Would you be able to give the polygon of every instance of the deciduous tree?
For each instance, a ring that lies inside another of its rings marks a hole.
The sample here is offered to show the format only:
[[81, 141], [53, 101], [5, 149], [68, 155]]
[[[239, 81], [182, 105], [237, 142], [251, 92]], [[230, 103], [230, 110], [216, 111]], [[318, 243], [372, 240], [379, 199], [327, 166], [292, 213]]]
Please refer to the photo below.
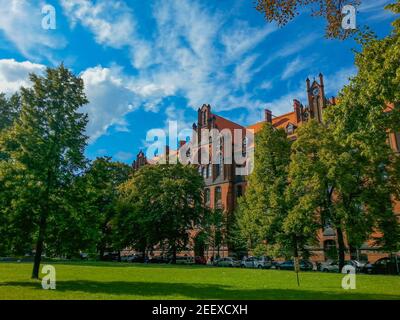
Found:
[[62, 65], [56, 69], [47, 68], [44, 76], [30, 75], [32, 88], [21, 88], [21, 110], [20, 115], [11, 128], [1, 135], [0, 145], [1, 151], [7, 155], [7, 160], [1, 162], [0, 177], [12, 178], [6, 181], [7, 189], [12, 188], [13, 198], [10, 206], [6, 211], [8, 221], [12, 226], [14, 233], [28, 244], [35, 242], [35, 254], [32, 278], [38, 278], [40, 264], [48, 234], [49, 223], [63, 218], [65, 214], [70, 214], [69, 210], [58, 210], [69, 205], [66, 201], [69, 187], [73, 180], [74, 174], [83, 168], [85, 164], [84, 149], [87, 137], [83, 134], [87, 121], [87, 116], [79, 112], [80, 108], [88, 102], [84, 93], [84, 83]]

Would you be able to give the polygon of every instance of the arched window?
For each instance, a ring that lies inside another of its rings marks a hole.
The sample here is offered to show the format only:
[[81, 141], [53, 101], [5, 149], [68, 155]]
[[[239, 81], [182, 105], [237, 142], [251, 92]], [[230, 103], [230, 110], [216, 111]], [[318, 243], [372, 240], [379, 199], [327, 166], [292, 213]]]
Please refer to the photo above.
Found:
[[202, 124], [205, 125], [207, 124], [207, 113], [208, 112], [204, 111], [202, 113]]
[[327, 240], [325, 241], [324, 242], [324, 249], [325, 257], [327, 260], [331, 259], [335, 259], [337, 256], [337, 251], [336, 242], [333, 240]]

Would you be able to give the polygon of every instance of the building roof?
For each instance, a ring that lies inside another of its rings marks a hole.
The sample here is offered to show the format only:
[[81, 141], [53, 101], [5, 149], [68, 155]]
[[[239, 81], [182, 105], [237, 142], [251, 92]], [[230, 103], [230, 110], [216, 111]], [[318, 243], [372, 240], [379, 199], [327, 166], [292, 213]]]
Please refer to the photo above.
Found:
[[242, 129], [246, 128], [234, 122], [222, 117], [215, 114], [212, 115], [215, 116], [216, 122], [217, 127], [220, 129], [226, 129], [224, 128], [233, 129]]
[[[296, 116], [294, 111], [276, 117], [272, 119], [272, 123], [274, 127], [279, 128], [285, 129], [288, 124], [291, 123], [295, 125], [297, 125], [297, 121]], [[249, 126], [248, 125], [247, 129], [253, 129], [255, 134], [256, 133], [262, 130], [262, 128], [266, 121], [265, 120]]]

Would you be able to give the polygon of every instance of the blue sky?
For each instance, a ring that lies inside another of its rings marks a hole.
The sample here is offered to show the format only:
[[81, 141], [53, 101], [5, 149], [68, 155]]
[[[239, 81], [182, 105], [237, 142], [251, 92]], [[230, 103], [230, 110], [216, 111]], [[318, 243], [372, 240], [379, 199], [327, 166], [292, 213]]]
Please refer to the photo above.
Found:
[[[261, 120], [263, 108], [270, 108], [276, 116], [291, 110], [294, 97], [305, 103], [305, 78], [315, 78], [321, 71], [325, 76], [327, 96], [335, 95], [355, 71], [352, 49], [358, 48], [353, 40], [340, 41], [324, 39], [325, 20], [310, 17], [307, 10], [283, 28], [267, 23], [255, 9], [252, 0], [127, 0], [123, 1], [49, 0], [0, 0], [0, 91], [10, 94], [22, 86], [28, 86], [27, 77], [28, 72], [42, 73], [44, 66], [55, 66], [62, 62], [84, 79], [90, 104], [83, 108], [89, 115], [88, 134], [90, 138], [86, 153], [89, 158], [106, 155], [130, 164], [138, 151], [145, 148], [146, 131], [156, 128], [166, 128], [168, 120], [177, 120], [180, 128], [190, 127], [197, 117], [197, 109], [204, 103], [211, 104], [213, 111], [241, 124], [248, 125]], [[382, 9], [389, 0], [363, 0], [357, 16], [357, 25], [367, 24], [381, 37], [389, 34], [394, 16]], [[41, 10], [46, 3], [56, 7], [56, 30], [44, 30], [41, 26], [43, 16]]]

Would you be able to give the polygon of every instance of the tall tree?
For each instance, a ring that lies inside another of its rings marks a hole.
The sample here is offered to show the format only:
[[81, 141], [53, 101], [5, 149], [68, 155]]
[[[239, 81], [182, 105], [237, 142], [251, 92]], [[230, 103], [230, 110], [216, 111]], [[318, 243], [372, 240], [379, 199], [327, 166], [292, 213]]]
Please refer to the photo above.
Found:
[[[339, 103], [327, 112], [327, 120], [336, 141], [347, 153], [347, 158], [350, 158], [347, 175], [353, 172], [353, 179], [342, 180], [344, 184], [338, 185], [337, 192], [341, 194], [340, 200], [342, 211], [347, 212], [349, 217], [348, 228], [353, 229], [355, 219], [365, 221], [371, 221], [373, 230], [378, 230], [382, 233], [377, 242], [387, 249], [398, 250], [400, 243], [400, 230], [393, 213], [393, 198], [400, 199], [399, 188], [400, 181], [399, 176], [400, 165], [399, 158], [390, 147], [387, 140], [388, 133], [392, 134], [400, 131], [400, 25], [400, 18], [393, 23], [394, 29], [391, 34], [382, 39], [371, 39], [361, 42], [362, 50], [356, 56], [357, 75], [351, 79], [350, 84], [343, 89], [338, 99]], [[386, 7], [396, 13], [400, 13], [400, 2]], [[355, 238], [349, 233], [349, 241], [360, 242], [360, 238]]]
[[97, 243], [97, 247], [100, 259], [103, 259], [105, 250], [113, 245], [113, 232], [117, 230], [112, 230], [112, 225], [117, 213], [118, 187], [128, 179], [132, 169], [130, 166], [119, 162], [114, 162], [108, 157], [102, 157], [93, 161], [83, 178], [86, 186], [86, 199], [90, 210], [95, 218], [94, 223], [89, 227], [97, 229], [92, 231], [97, 235], [93, 240]]
[[288, 235], [283, 228], [285, 221], [290, 210], [290, 205], [285, 195], [289, 184], [288, 173], [290, 160], [291, 144], [284, 130], [275, 128], [270, 124], [265, 124], [261, 132], [257, 134], [256, 138], [255, 159], [255, 166], [251, 175], [249, 176], [248, 185], [245, 195], [239, 200], [239, 205], [238, 226], [243, 238], [247, 239], [248, 243], [248, 248], [252, 250], [261, 244], [266, 242], [270, 245], [277, 245], [282, 248], [291, 249], [294, 256], [297, 256], [297, 239], [296, 234]]
[[148, 248], [158, 243], [166, 246], [172, 257], [172, 262], [176, 263], [176, 256], [179, 251], [186, 248], [191, 232], [196, 229], [203, 223], [206, 210], [203, 206], [203, 180], [194, 167], [178, 165], [159, 165], [145, 166], [135, 173], [133, 177], [121, 186], [121, 193], [120, 204], [125, 215], [118, 218], [120, 225], [130, 228], [126, 220], [135, 222], [132, 226], [132, 230], [128, 235], [133, 237], [132, 244], [143, 245]]
[[15, 228], [25, 238], [26, 242], [35, 241], [35, 254], [32, 278], [38, 279], [41, 259], [47, 237], [48, 224], [55, 220], [62, 219], [64, 214], [68, 214], [69, 210], [57, 210], [65, 205], [66, 194], [73, 180], [74, 174], [83, 168], [85, 164], [84, 149], [87, 138], [84, 134], [85, 127], [87, 122], [87, 115], [80, 113], [79, 109], [88, 102], [84, 93], [84, 85], [82, 81], [62, 65], [57, 68], [47, 68], [44, 76], [30, 75], [32, 88], [21, 88], [21, 114], [10, 130], [1, 136], [0, 147], [9, 159], [1, 165], [1, 176], [10, 176], [8, 172], [12, 171], [14, 197], [11, 208], [8, 212]]

